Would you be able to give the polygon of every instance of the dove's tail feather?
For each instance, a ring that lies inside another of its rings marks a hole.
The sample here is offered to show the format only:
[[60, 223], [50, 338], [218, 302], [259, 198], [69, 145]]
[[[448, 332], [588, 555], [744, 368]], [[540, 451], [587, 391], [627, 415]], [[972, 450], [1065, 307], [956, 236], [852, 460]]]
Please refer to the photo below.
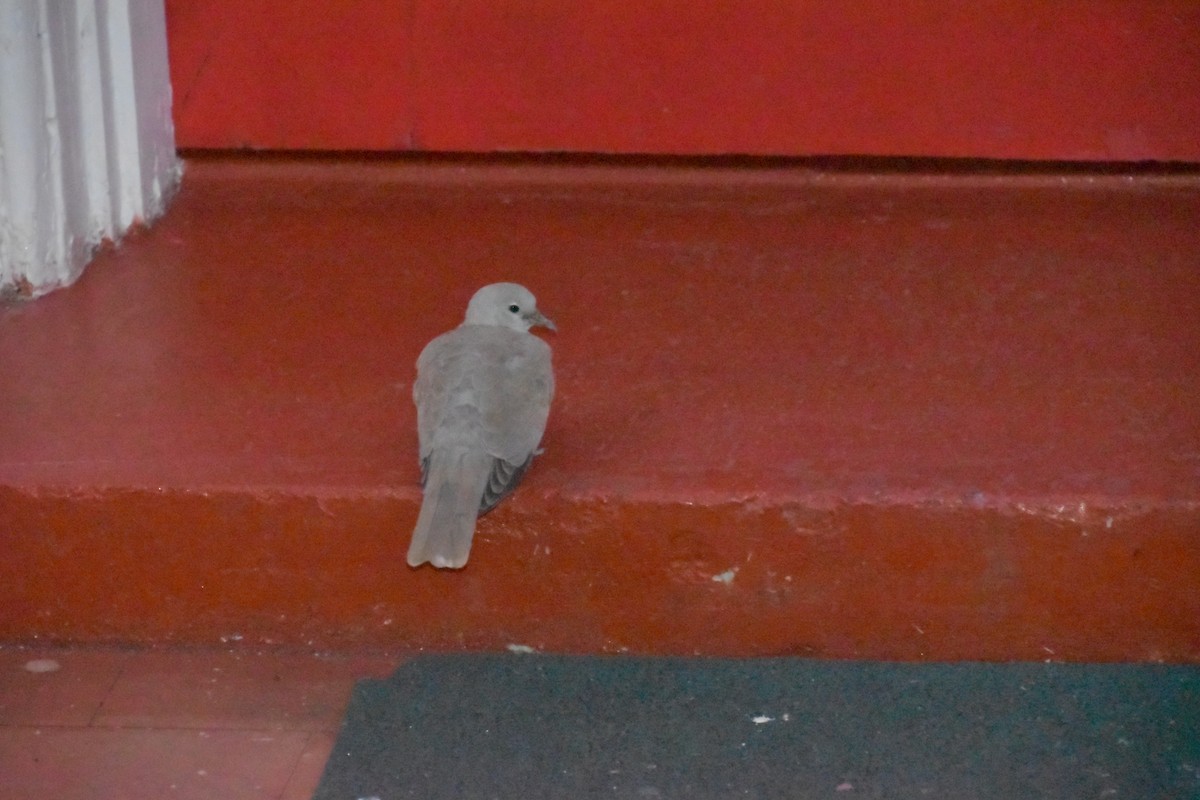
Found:
[[461, 568], [467, 563], [481, 501], [492, 467], [493, 458], [486, 453], [462, 449], [431, 452], [424, 487], [424, 496], [407, 557], [408, 565], [415, 567], [427, 562], [438, 568]]

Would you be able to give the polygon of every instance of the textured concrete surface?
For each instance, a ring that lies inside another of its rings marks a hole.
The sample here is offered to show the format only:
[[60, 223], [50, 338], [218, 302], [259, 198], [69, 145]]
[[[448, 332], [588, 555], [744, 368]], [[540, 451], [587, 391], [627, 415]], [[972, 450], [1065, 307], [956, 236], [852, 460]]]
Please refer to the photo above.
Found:
[[[258, 642], [496, 648], [512, 643], [579, 652], [787, 653], [894, 658], [1200, 659], [1200, 267], [1200, 189], [1193, 178], [838, 174], [778, 169], [209, 158], [191, 161], [177, 204], [161, 223], [102, 255], [73, 289], [0, 312], [0, 638], [213, 642], [232, 637]], [[559, 387], [542, 455], [517, 493], [481, 524], [470, 567], [458, 576], [409, 571], [402, 562], [418, 499], [411, 379], [419, 347], [458, 321], [472, 291], [497, 278], [526, 283], [561, 329], [552, 339]]]

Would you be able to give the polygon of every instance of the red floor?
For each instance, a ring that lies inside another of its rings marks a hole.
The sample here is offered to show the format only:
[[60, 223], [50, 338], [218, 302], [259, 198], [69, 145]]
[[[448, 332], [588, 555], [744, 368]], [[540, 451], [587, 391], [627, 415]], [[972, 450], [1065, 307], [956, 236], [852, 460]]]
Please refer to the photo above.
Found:
[[386, 658], [279, 654], [213, 650], [135, 651], [99, 648], [7, 648], [0, 648], [0, 796], [7, 798], [52, 798], [56, 800], [202, 800], [309, 800], [334, 741], [353, 682], [359, 678], [389, 674], [397, 662]]
[[[75, 287], [0, 313], [0, 639], [400, 649], [415, 647], [500, 649], [511, 643], [556, 651], [749, 654], [795, 653], [868, 658], [1200, 661], [1200, 190], [1196, 177], [998, 176], [822, 173], [804, 169], [208, 158], [191, 161], [177, 202], [158, 224], [99, 257]], [[526, 282], [560, 328], [552, 341], [559, 384], [542, 456], [512, 499], [482, 522], [469, 568], [455, 575], [407, 569], [403, 559], [419, 496], [410, 387], [416, 355], [430, 337], [458, 323], [471, 292], [497, 278]]]

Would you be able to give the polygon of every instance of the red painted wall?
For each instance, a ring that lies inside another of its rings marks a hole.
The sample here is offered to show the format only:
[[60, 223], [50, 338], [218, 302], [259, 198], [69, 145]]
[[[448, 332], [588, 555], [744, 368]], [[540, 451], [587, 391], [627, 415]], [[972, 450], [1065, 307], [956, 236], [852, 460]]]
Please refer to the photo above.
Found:
[[705, 3], [532, 0], [406, 1], [258, 0], [254, 1], [166, 0], [178, 141], [181, 147], [467, 151], [576, 151], [638, 153], [926, 156], [1043, 159], [1200, 161], [1200, 3], [1190, 0], [991, 0], [858, 0], [852, 3], [772, 2]]

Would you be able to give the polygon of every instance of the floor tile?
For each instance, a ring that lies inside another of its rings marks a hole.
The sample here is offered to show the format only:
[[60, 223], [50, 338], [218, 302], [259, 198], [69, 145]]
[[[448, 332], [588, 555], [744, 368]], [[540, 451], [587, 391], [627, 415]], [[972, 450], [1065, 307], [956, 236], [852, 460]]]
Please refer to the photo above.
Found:
[[34, 648], [0, 648], [0, 726], [25, 725], [64, 725], [83, 726], [89, 723], [117, 678], [128, 657], [127, 653], [106, 649]]
[[391, 671], [387, 659], [349, 658], [324, 658], [307, 655], [195, 651], [190, 653], [170, 652], [147, 652], [133, 655], [94, 719], [97, 725], [113, 727], [157, 727], [198, 729], [337, 730], [353, 684], [359, 678]]
[[287, 785], [309, 737], [303, 732], [137, 730], [54, 728], [0, 729], [0, 775], [4, 775], [4, 797], [56, 800], [263, 800], [277, 798]]

